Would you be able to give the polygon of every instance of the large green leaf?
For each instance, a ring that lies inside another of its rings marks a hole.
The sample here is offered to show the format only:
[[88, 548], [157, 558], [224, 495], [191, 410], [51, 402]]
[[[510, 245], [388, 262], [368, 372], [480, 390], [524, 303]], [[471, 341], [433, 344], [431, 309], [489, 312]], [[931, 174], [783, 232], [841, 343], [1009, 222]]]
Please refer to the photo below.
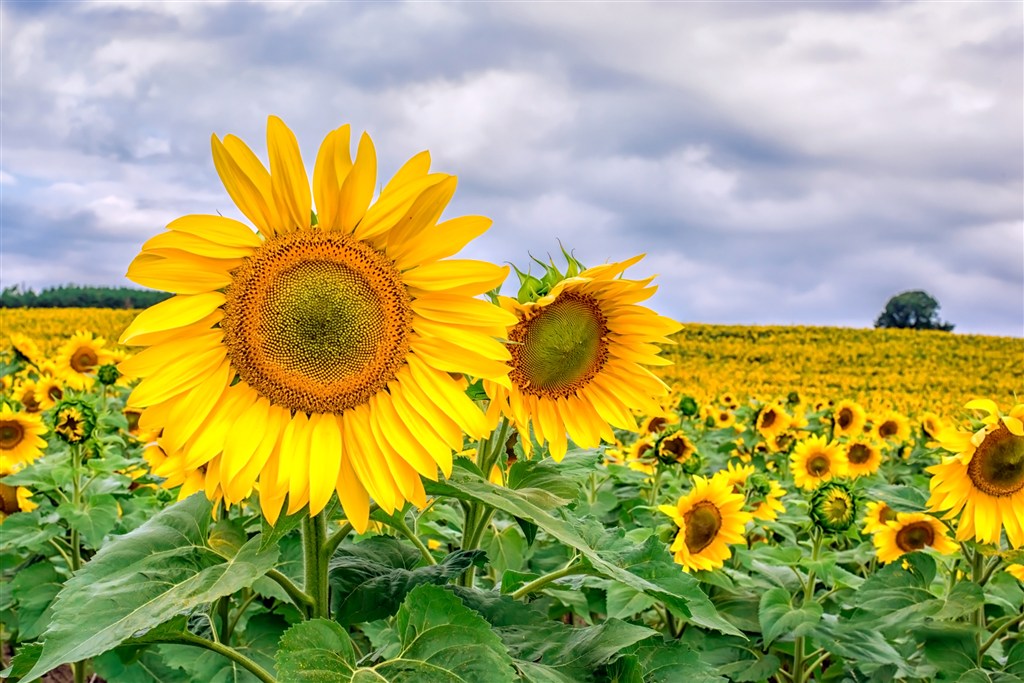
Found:
[[461, 574], [474, 563], [481, 563], [485, 557], [483, 551], [456, 551], [437, 564], [413, 568], [420, 557], [418, 552], [395, 539], [381, 536], [372, 538], [361, 543], [339, 549], [329, 564], [329, 578], [332, 588], [332, 612], [341, 624], [352, 624], [376, 620], [393, 615], [411, 590], [421, 584], [442, 585]]
[[62, 587], [64, 579], [49, 562], [39, 562], [24, 568], [20, 569], [9, 583], [3, 587], [4, 597], [10, 597], [17, 605], [18, 633], [20, 641], [28, 641], [38, 638], [43, 632], [51, 617], [51, 605]]
[[468, 608], [453, 594], [437, 586], [421, 585], [410, 592], [396, 615], [394, 629], [399, 645], [397, 655], [377, 664], [357, 664], [355, 651], [348, 633], [337, 623], [319, 619], [297, 624], [284, 634], [277, 658], [279, 680], [294, 683], [460, 683], [472, 681], [506, 683], [514, 680], [512, 661], [498, 637], [483, 618]]
[[536, 502], [531, 490], [514, 490], [494, 485], [457, 467], [449, 479], [438, 482], [425, 482], [429, 494], [478, 501], [518, 518], [529, 520], [560, 542], [577, 550], [597, 572], [664, 602], [669, 608], [699, 625], [735, 635], [743, 634], [719, 615], [694, 578], [689, 576], [673, 563], [666, 549], [653, 537], [640, 549], [620, 538], [609, 534], [598, 524], [585, 525], [582, 520], [568, 520], [559, 508], [547, 508]]
[[793, 607], [791, 594], [783, 588], [774, 588], [762, 594], [759, 607], [759, 618], [763, 637], [766, 646], [781, 636], [787, 634], [795, 638], [811, 632], [822, 617], [823, 609], [820, 604], [812, 600], [798, 607]]
[[78, 508], [69, 503], [62, 503], [57, 509], [58, 513], [67, 520], [71, 528], [78, 531], [85, 546], [92, 549], [99, 549], [105, 536], [113, 530], [117, 523], [119, 510], [117, 501], [113, 495], [109, 494], [87, 495]]
[[54, 604], [52, 621], [45, 634], [42, 656], [23, 681], [29, 683], [60, 664], [76, 661], [106, 652], [130, 637], [159, 625], [176, 615], [246, 587], [274, 566], [278, 553], [276, 548], [260, 550], [258, 537], [248, 541], [235, 556], [223, 556], [207, 545], [211, 506], [202, 494], [197, 494], [164, 510], [135, 531], [109, 541], [96, 556], [68, 581]]
[[518, 460], [509, 468], [507, 486], [511, 489], [540, 489], [555, 495], [567, 502], [574, 500], [581, 492], [581, 482], [594, 472], [600, 459], [597, 449], [570, 450], [560, 463], [549, 458], [525, 460]]

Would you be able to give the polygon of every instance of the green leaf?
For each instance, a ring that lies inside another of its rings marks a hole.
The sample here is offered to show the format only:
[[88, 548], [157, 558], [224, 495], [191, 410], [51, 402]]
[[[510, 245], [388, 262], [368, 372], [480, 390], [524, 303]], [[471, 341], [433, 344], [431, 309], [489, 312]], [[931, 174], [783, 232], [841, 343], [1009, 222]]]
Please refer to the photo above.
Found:
[[503, 628], [500, 632], [502, 638], [518, 660], [540, 663], [552, 667], [576, 680], [583, 680], [590, 677], [592, 670], [617, 658], [621, 652], [633, 645], [657, 635], [656, 631], [646, 627], [633, 625], [614, 618], [598, 625], [577, 628], [573, 628], [551, 621], [542, 626], [530, 625]]
[[509, 526], [499, 532], [492, 535], [486, 547], [487, 555], [491, 565], [499, 575], [510, 569], [517, 570], [522, 568], [526, 551], [526, 543], [524, 537], [516, 526]]
[[0, 536], [0, 552], [19, 551], [29, 553], [41, 553], [44, 547], [48, 547], [50, 539], [63, 535], [63, 528], [47, 520], [41, 520], [38, 511], [30, 513], [17, 513], [7, 516], [3, 523], [3, 532]]
[[977, 628], [963, 624], [935, 622], [915, 628], [912, 632], [913, 636], [923, 648], [925, 658], [941, 672], [945, 677], [954, 678], [974, 667], [978, 656]]
[[643, 593], [620, 583], [611, 583], [606, 592], [606, 606], [608, 618], [629, 618], [652, 607], [656, 603], [654, 599]]
[[352, 624], [384, 618], [393, 615], [411, 590], [421, 584], [442, 585], [462, 574], [470, 565], [482, 563], [486, 554], [482, 551], [456, 551], [435, 565], [411, 568], [420, 558], [419, 553], [393, 538], [381, 536], [339, 550], [329, 564], [329, 578], [332, 588], [332, 612], [341, 624]]
[[86, 546], [93, 549], [98, 549], [101, 545], [105, 536], [113, 530], [117, 523], [118, 517], [118, 503], [114, 496], [109, 494], [87, 496], [82, 502], [81, 506], [77, 508], [70, 503], [63, 503], [57, 508], [57, 512], [67, 520], [72, 529], [77, 530]]
[[982, 589], [977, 583], [966, 581], [960, 581], [954, 585], [940, 611], [932, 617], [938, 621], [955, 621], [966, 615], [974, 613], [985, 604], [985, 597]]
[[248, 541], [234, 557], [224, 557], [206, 545], [211, 507], [203, 494], [197, 494], [167, 508], [132, 533], [111, 539], [97, 555], [68, 581], [54, 604], [53, 619], [45, 634], [42, 657], [24, 679], [27, 683], [62, 663], [77, 661], [106, 652], [133, 635], [153, 628], [179, 614], [246, 587], [273, 567], [278, 555], [277, 548], [261, 551], [258, 537]]
[[[661, 642], [654, 644], [646, 644], [637, 649], [636, 655], [643, 670], [645, 683], [676, 683], [683, 681], [690, 683], [724, 683], [727, 679], [720, 675], [715, 666], [704, 661], [701, 652], [695, 651], [687, 645], [679, 642]], [[773, 656], [769, 655], [760, 661], [764, 661]], [[758, 680], [767, 680], [770, 675]], [[779, 662], [776, 658], [776, 669]]]
[[759, 620], [766, 647], [785, 633], [795, 638], [810, 633], [820, 621], [823, 613], [823, 606], [812, 600], [796, 608], [792, 606], [790, 593], [782, 588], [773, 588], [762, 595], [759, 606]]
[[18, 638], [23, 641], [34, 640], [42, 634], [51, 617], [51, 605], [63, 586], [64, 579], [49, 562], [40, 562], [19, 570], [4, 589], [17, 604], [18, 628]]
[[744, 659], [718, 668], [718, 672], [728, 676], [730, 680], [736, 683], [751, 683], [768, 680], [781, 668], [781, 661], [773, 654], [768, 654], [755, 660]]
[[[120, 683], [177, 683], [184, 680], [185, 672], [178, 668], [170, 665], [165, 661], [156, 648], [118, 647], [93, 659], [92, 664], [96, 673], [105, 680]], [[192, 648], [193, 657], [201, 653]]]
[[421, 585], [410, 592], [395, 617], [395, 630], [399, 643], [397, 656], [374, 665], [357, 666], [355, 653], [350, 637], [339, 624], [325, 620], [313, 620], [293, 626], [283, 636], [277, 658], [278, 679], [292, 683], [371, 683], [455, 683], [469, 681], [510, 682], [514, 680], [512, 662], [500, 640], [483, 618], [468, 608], [453, 594], [437, 586]]
[[720, 616], [695, 579], [689, 576], [673, 563], [665, 547], [653, 537], [639, 549], [627, 542], [629, 550], [612, 549], [619, 538], [608, 535], [595, 521], [585, 538], [578, 529], [585, 526], [581, 520], [568, 520], [560, 515], [561, 509], [545, 509], [524, 492], [497, 486], [456, 469], [448, 480], [437, 482], [425, 482], [428, 495], [444, 495], [481, 502], [513, 516], [526, 519], [536, 524], [558, 541], [575, 549], [603, 576], [619, 581], [660, 601], [698, 625], [741, 636], [741, 632]]
[[847, 663], [866, 673], [871, 673], [887, 666], [895, 666], [900, 673], [910, 673], [905, 658], [888, 642], [880, 632], [868, 626], [861, 625], [857, 626], [827, 621], [822, 621], [815, 630], [814, 635], [822, 647], [831, 653], [846, 660]]
[[569, 450], [560, 463], [549, 458], [526, 460], [518, 460], [509, 468], [507, 486], [511, 489], [541, 489], [561, 498], [566, 503], [575, 499], [581, 491], [581, 483], [596, 470], [600, 457], [597, 449], [575, 450]]

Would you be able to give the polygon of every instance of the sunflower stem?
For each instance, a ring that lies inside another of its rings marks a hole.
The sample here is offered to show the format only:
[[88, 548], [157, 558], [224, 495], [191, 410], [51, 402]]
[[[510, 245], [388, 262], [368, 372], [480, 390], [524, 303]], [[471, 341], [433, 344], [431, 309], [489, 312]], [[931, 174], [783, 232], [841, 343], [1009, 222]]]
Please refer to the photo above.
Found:
[[205, 639], [186, 631], [173, 638], [160, 642], [189, 645], [202, 648], [220, 654], [238, 664], [250, 672], [263, 683], [277, 683], [276, 678], [258, 664], [235, 649], [224, 644]]
[[[462, 549], [466, 551], [474, 550], [478, 548], [484, 532], [490, 521], [493, 511], [492, 507], [474, 501], [469, 503], [465, 513], [463, 535]], [[502, 418], [497, 429], [492, 432], [490, 436], [479, 443], [477, 457], [477, 463], [485, 480], [489, 478], [490, 471], [497, 462], [502, 450], [507, 442], [510, 424], [507, 418]], [[460, 579], [460, 584], [466, 587], [472, 587], [475, 579], [475, 565], [471, 565]]]
[[[792, 678], [793, 683], [803, 683], [806, 676], [813, 672], [813, 667], [806, 667], [811, 657], [805, 655], [806, 640], [803, 635], [796, 638], [794, 649], [794, 666]], [[804, 585], [804, 597], [803, 604], [807, 604], [814, 599], [814, 591], [816, 580], [815, 571], [812, 567], [808, 572], [807, 579]], [[815, 527], [812, 531], [812, 564], [818, 560], [822, 543], [824, 536], [820, 529]]]
[[322, 511], [314, 516], [307, 515], [302, 521], [302, 534], [304, 553], [304, 590], [311, 600], [310, 618], [329, 618], [330, 610], [328, 576], [328, 557], [326, 553], [327, 548], [326, 513]]
[[[80, 510], [82, 497], [81, 478], [81, 447], [77, 444], [73, 444], [70, 449], [72, 473], [72, 507], [76, 512]], [[72, 526], [70, 533], [70, 567], [73, 574], [78, 572], [82, 565], [82, 557], [79, 531]], [[73, 674], [75, 683], [85, 683], [85, 660], [72, 663]]]
[[654, 507], [657, 501], [657, 495], [663, 470], [663, 466], [659, 463], [655, 469], [655, 473], [648, 499], [649, 506]]
[[[980, 548], [975, 548], [972, 560], [972, 580], [980, 586], [984, 586], [983, 576], [984, 574], [985, 556], [980, 552]], [[983, 604], [975, 611], [974, 620], [975, 624], [980, 630], [977, 636], [977, 641], [980, 649], [981, 641], [981, 632], [986, 631], [984, 604]]]
[[566, 566], [562, 568], [541, 576], [525, 584], [510, 595], [514, 599], [521, 599], [530, 594], [537, 592], [558, 579], [574, 575], [588, 574], [590, 570], [577, 563], [575, 557]]
[[312, 598], [296, 586], [286, 575], [275, 569], [272, 569], [265, 574], [270, 579], [282, 587], [293, 603], [304, 616], [308, 618], [308, 611], [312, 604]]
[[1011, 618], [997, 629], [979, 648], [978, 665], [980, 666], [985, 652], [991, 647], [1005, 634], [1016, 625], [1024, 623], [1024, 611], [1015, 617]]
[[437, 561], [427, 547], [408, 525], [405, 521], [401, 512], [396, 511], [395, 515], [383, 522], [398, 531], [416, 546], [424, 559], [429, 565], [436, 565]]

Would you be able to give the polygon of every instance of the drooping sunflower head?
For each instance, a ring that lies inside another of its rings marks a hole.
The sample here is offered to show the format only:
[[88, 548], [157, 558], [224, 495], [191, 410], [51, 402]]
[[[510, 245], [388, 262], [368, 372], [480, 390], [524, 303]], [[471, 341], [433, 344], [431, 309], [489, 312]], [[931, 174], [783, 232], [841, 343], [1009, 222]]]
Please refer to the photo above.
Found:
[[755, 424], [756, 429], [766, 440], [774, 437], [789, 428], [791, 421], [790, 417], [780, 406], [773, 404], [768, 404], [761, 409], [757, 416]]
[[790, 468], [796, 485], [806, 490], [813, 490], [821, 484], [834, 478], [847, 476], [847, 460], [842, 448], [835, 440], [830, 442], [821, 436], [812, 436], [797, 444], [790, 458]]
[[96, 370], [97, 379], [103, 386], [111, 386], [117, 383], [121, 376], [121, 374], [116, 365], [108, 363], [101, 366]]
[[685, 395], [678, 400], [677, 409], [679, 414], [685, 417], [692, 417], [697, 415], [699, 411], [699, 405], [696, 399], [693, 396]]
[[873, 421], [874, 429], [874, 434], [877, 439], [894, 443], [902, 443], [908, 439], [910, 435], [910, 424], [908, 419], [903, 415], [894, 411], [890, 411], [878, 417]]
[[891, 508], [883, 501], [871, 501], [865, 504], [865, 512], [862, 529], [864, 533], [873, 534], [885, 528], [888, 522], [896, 519], [897, 512]]
[[79, 331], [63, 344], [58, 352], [57, 359], [58, 371], [64, 378], [68, 385], [80, 390], [88, 389], [92, 385], [97, 368], [108, 360], [105, 348], [105, 340], [94, 336], [90, 333]]
[[0, 409], [0, 477], [10, 474], [20, 469], [40, 456], [47, 445], [43, 437], [47, 430], [39, 415], [12, 409], [10, 405], [4, 404]]
[[837, 403], [832, 412], [833, 432], [834, 437], [845, 436], [853, 436], [861, 433], [866, 421], [866, 411], [857, 403], [850, 400], [842, 400]]
[[665, 336], [678, 330], [680, 325], [637, 304], [653, 294], [651, 279], [635, 280], [620, 277], [625, 269], [641, 258], [579, 270], [575, 276], [563, 276], [551, 265], [540, 288], [536, 285], [520, 290], [522, 301], [500, 296], [501, 305], [516, 316], [517, 323], [508, 331], [511, 387], [485, 381], [484, 386], [492, 400], [524, 434], [531, 425], [539, 443], [548, 443], [552, 457], [561, 460], [567, 449], [567, 434], [580, 447], [596, 447], [602, 440], [615, 442], [611, 426], [632, 431], [637, 427], [632, 411], [652, 415], [663, 412], [657, 398], [667, 395], [668, 387], [644, 366], [664, 365], [669, 362], [659, 357], [657, 343], [671, 343]]
[[659, 510], [668, 515], [679, 529], [670, 549], [674, 554], [675, 560], [687, 572], [694, 570], [709, 570], [723, 566], [725, 560], [732, 556], [729, 545], [743, 542], [743, 535], [746, 523], [752, 519], [751, 514], [743, 511], [744, 496], [733, 492], [726, 476], [720, 473], [709, 479], [695, 475], [693, 489], [673, 506], [665, 505], [659, 506]]
[[63, 400], [55, 406], [53, 417], [53, 425], [55, 434], [68, 444], [81, 444], [91, 437], [96, 425], [96, 413], [92, 406], [85, 400], [75, 398]]
[[824, 531], [833, 532], [842, 532], [847, 530], [854, 522], [857, 512], [857, 502], [854, 495], [846, 484], [835, 481], [829, 481], [818, 487], [812, 495], [810, 501], [809, 513], [813, 524]]
[[883, 529], [874, 534], [872, 539], [879, 561], [886, 564], [893, 562], [904, 554], [931, 548], [942, 554], [950, 554], [958, 550], [959, 546], [948, 536], [948, 529], [940, 520], [923, 513], [898, 513], [895, 520], [888, 522]]
[[453, 451], [462, 449], [464, 434], [475, 440], [489, 433], [489, 421], [465, 393], [470, 377], [507, 385], [509, 353], [501, 342], [516, 317], [476, 297], [502, 284], [510, 269], [476, 261], [448, 259], [490, 226], [490, 219], [473, 215], [440, 221], [457, 185], [455, 177], [430, 171], [429, 153], [414, 155], [377, 195], [377, 158], [373, 142], [364, 133], [353, 158], [348, 125], [330, 132], [318, 150], [311, 185], [295, 137], [279, 118], [269, 117], [267, 133], [269, 168], [237, 137], [212, 138], [214, 164], [232, 201], [256, 229], [222, 215], [184, 215], [144, 244], [127, 275], [137, 283], [177, 294], [141, 313], [122, 335], [121, 342], [149, 347], [118, 365], [124, 375], [141, 379], [127, 406], [145, 410], [145, 430], [162, 432], [162, 440], [190, 474], [202, 468], [207, 495], [220, 491], [228, 505], [239, 503], [258, 487], [262, 512], [273, 524], [287, 500], [289, 514], [308, 505], [312, 515], [325, 508], [335, 490], [356, 530], [366, 529], [370, 498], [389, 512], [409, 501], [425, 502], [422, 478], [450, 472]]
[[937, 414], [933, 412], [923, 412], [920, 417], [920, 425], [925, 435], [933, 439], [937, 438], [940, 433], [945, 429], [945, 424], [942, 418]]
[[1001, 533], [1004, 529], [1011, 544], [1015, 548], [1024, 545], [1024, 519], [1019, 511], [1024, 510], [1024, 404], [1018, 404], [1007, 414], [1003, 415], [992, 401], [977, 400], [967, 403], [968, 408], [987, 412], [982, 427], [976, 432], [947, 429], [940, 433], [939, 442], [956, 455], [926, 470], [931, 473], [929, 507], [932, 511], [947, 510], [946, 519], [960, 514], [956, 535], [958, 541], [973, 538], [982, 543], [999, 543]]
[[882, 453], [880, 448], [869, 439], [856, 438], [845, 444], [846, 456], [848, 464], [847, 475], [854, 478], [871, 475], [878, 471], [882, 461]]
[[671, 411], [662, 411], [662, 412], [645, 417], [641, 423], [640, 432], [647, 434], [656, 434], [675, 424], [678, 424], [679, 420], [678, 415]]
[[684, 471], [692, 474], [700, 469], [700, 459], [695, 446], [682, 430], [676, 429], [663, 435], [657, 440], [655, 453], [657, 457], [664, 465], [682, 465]]

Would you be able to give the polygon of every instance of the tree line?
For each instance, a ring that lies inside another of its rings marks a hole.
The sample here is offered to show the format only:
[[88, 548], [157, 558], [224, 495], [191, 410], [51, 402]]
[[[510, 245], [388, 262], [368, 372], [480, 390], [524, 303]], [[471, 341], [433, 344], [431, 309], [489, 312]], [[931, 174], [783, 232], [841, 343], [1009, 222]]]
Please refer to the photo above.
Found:
[[18, 285], [7, 287], [0, 292], [0, 308], [88, 308], [139, 309], [151, 306], [172, 296], [171, 293], [125, 287], [108, 287], [82, 286], [70, 284], [42, 289], [39, 293], [30, 288], [24, 289]]

